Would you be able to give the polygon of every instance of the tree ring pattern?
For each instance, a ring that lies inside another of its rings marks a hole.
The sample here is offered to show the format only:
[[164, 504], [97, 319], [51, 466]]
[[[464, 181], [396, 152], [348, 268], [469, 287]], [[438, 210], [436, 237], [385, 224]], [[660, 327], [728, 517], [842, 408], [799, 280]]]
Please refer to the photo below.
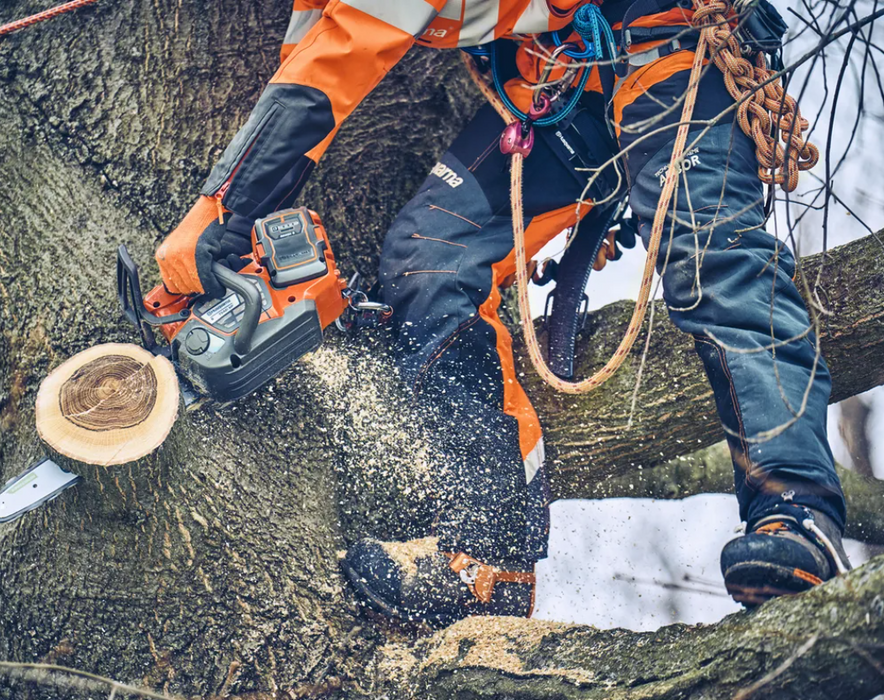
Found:
[[81, 367], [63, 383], [59, 395], [59, 404], [62, 416], [67, 420], [84, 429], [97, 432], [134, 427], [147, 419], [156, 405], [158, 396], [157, 379], [153, 367], [128, 356], [118, 355], [108, 355], [89, 362]]

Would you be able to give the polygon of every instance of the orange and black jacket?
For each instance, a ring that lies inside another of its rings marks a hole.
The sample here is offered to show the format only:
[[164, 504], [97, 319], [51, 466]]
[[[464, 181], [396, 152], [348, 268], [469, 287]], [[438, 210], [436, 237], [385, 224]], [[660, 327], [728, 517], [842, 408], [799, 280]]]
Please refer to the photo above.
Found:
[[[567, 27], [576, 8], [590, 0], [296, 0], [282, 51], [282, 64], [268, 85], [245, 126], [238, 132], [209, 176], [201, 194], [214, 198], [235, 215], [227, 226], [247, 232], [255, 218], [291, 205], [343, 121], [415, 43], [435, 48], [471, 47], [509, 36], [530, 44], [526, 37]], [[526, 104], [529, 89], [519, 96], [519, 86], [535, 80], [538, 67], [533, 51], [520, 50], [516, 61], [522, 76], [510, 82], [515, 102]], [[598, 80], [589, 80], [589, 89], [599, 90]]]

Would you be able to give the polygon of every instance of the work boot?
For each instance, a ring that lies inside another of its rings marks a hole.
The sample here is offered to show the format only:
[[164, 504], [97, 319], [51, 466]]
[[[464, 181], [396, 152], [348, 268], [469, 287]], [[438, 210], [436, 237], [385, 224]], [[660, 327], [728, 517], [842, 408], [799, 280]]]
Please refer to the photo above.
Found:
[[727, 543], [721, 553], [721, 568], [727, 590], [736, 601], [750, 609], [774, 597], [803, 592], [851, 568], [843, 546], [839, 529], [832, 519], [819, 511], [795, 505], [780, 505], [773, 511], [747, 526], [746, 534]]
[[360, 540], [349, 549], [341, 563], [343, 570], [364, 604], [385, 615], [411, 621], [423, 621], [435, 626], [444, 626], [472, 615], [484, 615], [529, 617], [533, 608], [535, 579], [533, 571], [516, 570], [529, 567], [492, 566], [460, 553], [449, 553], [438, 551], [438, 538], [430, 537], [406, 542], [382, 542], [371, 539]]

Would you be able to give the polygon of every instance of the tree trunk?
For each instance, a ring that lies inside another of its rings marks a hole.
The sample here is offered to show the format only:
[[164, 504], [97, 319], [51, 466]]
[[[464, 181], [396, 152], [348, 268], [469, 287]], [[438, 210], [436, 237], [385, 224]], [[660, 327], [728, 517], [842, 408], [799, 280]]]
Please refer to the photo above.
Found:
[[881, 638], [884, 630], [880, 592], [884, 583], [884, 558], [879, 557], [858, 571], [796, 598], [775, 600], [753, 615], [735, 614], [712, 626], [670, 625], [654, 632], [636, 633], [621, 629], [601, 630], [587, 626], [503, 618], [474, 618], [463, 621], [406, 650], [391, 644], [386, 649], [389, 668], [399, 687], [407, 686], [415, 690], [415, 697], [472, 699], [505, 698], [612, 700], [669, 700], [685, 698], [724, 700], [823, 698], [830, 700], [868, 700], [883, 691]]
[[[432, 512], [431, 445], [408, 420], [406, 395], [397, 391], [379, 343], [367, 349], [339, 338], [256, 394], [229, 406], [212, 405], [190, 414], [153, 468], [135, 472], [125, 467], [98, 470], [61, 498], [0, 531], [0, 659], [57, 663], [188, 696], [259, 698], [307, 696], [376, 697], [378, 689], [397, 690], [391, 662], [453, 638], [443, 636], [397, 648], [404, 633], [361, 617], [337, 569], [337, 552], [365, 533], [404, 537], [419, 532]], [[102, 342], [132, 342], [137, 337], [118, 312], [112, 279], [116, 246], [124, 240], [150, 282], [157, 280], [152, 249], [186, 210], [212, 163], [247, 114], [274, 67], [291, 2], [255, 3], [238, 0], [99, 0], [98, 4], [0, 41], [0, 443], [1, 477], [12, 477], [42, 452], [33, 417], [37, 388], [47, 372], [77, 352]], [[358, 266], [373, 272], [383, 231], [478, 102], [452, 53], [413, 51], [344, 127], [302, 198], [322, 214], [345, 273]], [[578, 467], [573, 442], [606, 473], [611, 454], [630, 455], [614, 461], [652, 463], [659, 449], [696, 439], [687, 417], [653, 440], [607, 427], [598, 446], [576, 425], [592, 412], [622, 406], [622, 394], [603, 392], [579, 408], [570, 429], [550, 414], [565, 405], [545, 395], [540, 401], [564, 465]], [[608, 633], [611, 641], [595, 646], [591, 631], [575, 627], [568, 635], [575, 649], [615, 666], [625, 643], [644, 644], [653, 637]], [[883, 590], [877, 571], [852, 577], [861, 595], [846, 606], [845, 621], [871, 614], [868, 634], [878, 634], [879, 611], [864, 596]], [[71, 689], [39, 689], [0, 675], [0, 698], [82, 696]], [[695, 365], [681, 374], [690, 393], [672, 400], [699, 415], [706, 386]], [[773, 606], [767, 616], [789, 632], [787, 621], [800, 619], [803, 601]], [[452, 670], [420, 676], [420, 683], [445, 696]], [[4, 21], [38, 9], [30, 0], [12, 0], [0, 10]], [[832, 369], [845, 375], [871, 340], [850, 347]], [[651, 660], [622, 672], [636, 681], [656, 672]], [[755, 618], [740, 616], [727, 623], [736, 658], [741, 624]], [[483, 645], [498, 638], [468, 624], [464, 633]], [[683, 636], [679, 663], [691, 663], [689, 648], [703, 635]], [[830, 617], [830, 608], [815, 607], [823, 592], [807, 602], [808, 615]], [[664, 365], [684, 346], [656, 347]], [[767, 665], [753, 672], [741, 661], [738, 679], [759, 678]], [[851, 664], [844, 671], [864, 683], [868, 672]], [[764, 658], [775, 664], [787, 651], [782, 647]], [[631, 384], [625, 372], [614, 384], [627, 391]], [[520, 697], [541, 697], [530, 682]], [[716, 433], [710, 418], [703, 436]], [[547, 623], [521, 623], [543, 631]]]

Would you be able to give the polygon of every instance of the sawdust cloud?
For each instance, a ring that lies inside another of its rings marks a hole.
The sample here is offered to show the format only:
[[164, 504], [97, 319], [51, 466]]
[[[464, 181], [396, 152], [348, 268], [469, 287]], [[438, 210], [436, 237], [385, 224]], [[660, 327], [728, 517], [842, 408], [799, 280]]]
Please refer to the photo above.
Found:
[[327, 343], [304, 359], [304, 365], [319, 383], [314, 398], [323, 413], [330, 440], [338, 457], [335, 463], [343, 496], [342, 507], [368, 509], [373, 506], [377, 511], [369, 514], [381, 531], [388, 531], [384, 518], [410, 520], [409, 514], [432, 510], [437, 496], [438, 466], [442, 459], [423, 429], [412, 406], [412, 393], [398, 380], [398, 373], [390, 359], [373, 348], [362, 347], [360, 343], [345, 345]]

